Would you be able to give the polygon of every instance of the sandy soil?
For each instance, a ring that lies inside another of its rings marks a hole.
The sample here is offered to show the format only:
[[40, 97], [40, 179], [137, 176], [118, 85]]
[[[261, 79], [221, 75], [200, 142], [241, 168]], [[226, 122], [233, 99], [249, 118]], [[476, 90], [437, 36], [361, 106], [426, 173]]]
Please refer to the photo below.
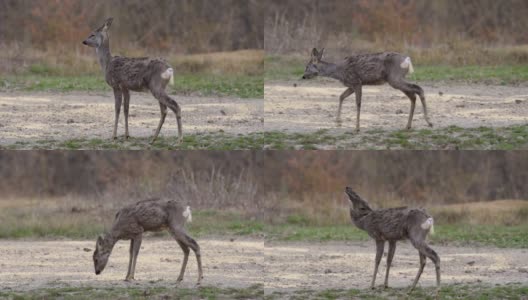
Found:
[[[311, 132], [321, 129], [334, 129], [340, 131], [355, 129], [356, 115], [355, 94], [345, 100], [342, 112], [342, 127], [338, 130], [335, 121], [339, 97], [346, 88], [337, 82], [323, 79], [308, 81], [292, 81], [265, 83], [265, 131], [278, 130], [290, 132]], [[425, 91], [430, 117], [436, 128], [440, 128], [455, 125], [460, 127], [501, 126], [516, 124], [524, 124], [528, 122], [528, 87], [448, 84], [422, 85]], [[380, 86], [364, 86], [361, 113], [361, 126], [363, 130], [376, 129], [393, 130], [402, 129], [406, 126], [410, 105], [409, 99], [400, 91], [394, 89], [387, 85]], [[418, 99], [413, 120], [413, 128], [421, 129], [428, 128], [423, 116], [421, 104]]]
[[[375, 247], [374, 242], [336, 243], [274, 243], [265, 245], [265, 252], [266, 288], [270, 290], [321, 289], [334, 289], [369, 288], [374, 265]], [[501, 284], [517, 282], [528, 284], [528, 249], [502, 249], [483, 247], [478, 248], [460, 247], [449, 247], [432, 245], [442, 259], [442, 282], [446, 284], [479, 282], [491, 284]], [[418, 269], [419, 259], [416, 251], [409, 243], [398, 243], [389, 279], [389, 287], [408, 287], [416, 275]], [[435, 286], [435, 271], [432, 263], [428, 261], [419, 283], [422, 286]], [[386, 258], [383, 257], [377, 279], [377, 284], [383, 284]]]
[[[179, 273], [183, 254], [176, 242], [169, 240], [144, 239], [141, 248], [136, 267], [135, 281], [131, 283], [124, 282], [127, 270], [129, 241], [120, 241], [116, 245], [106, 268], [102, 274], [95, 276], [92, 258], [95, 241], [0, 241], [0, 290], [8, 289], [19, 291], [48, 287], [72, 287], [95, 286], [103, 287], [128, 286], [173, 286]], [[263, 241], [238, 239], [232, 242], [228, 240], [203, 239], [198, 241], [201, 246], [204, 276], [203, 285], [208, 286], [241, 288], [260, 283], [263, 266]], [[191, 253], [184, 280], [179, 286], [190, 288], [195, 285], [197, 278], [197, 267], [195, 257]]]
[[[266, 292], [305, 289], [329, 289], [368, 288], [372, 273], [375, 249], [374, 242], [288, 243], [241, 239], [233, 240], [208, 239], [199, 241], [203, 255], [204, 278], [203, 285], [241, 288], [264, 282]], [[128, 262], [128, 243], [124, 241], [118, 242], [104, 272], [98, 276], [94, 275], [92, 259], [93, 241], [0, 241], [0, 288], [21, 291], [46, 287], [121, 286], [170, 286], [175, 284], [182, 258], [180, 248], [172, 240], [145, 239], [138, 259], [135, 283], [124, 283]], [[500, 249], [489, 247], [451, 247], [434, 245], [442, 260], [442, 281], [447, 284], [480, 282], [490, 284], [501, 284], [518, 282], [528, 284], [528, 249]], [[390, 287], [407, 287], [415, 276], [418, 266], [417, 252], [408, 243], [399, 243], [391, 270]], [[193, 287], [196, 281], [197, 272], [195, 258], [191, 256], [185, 278], [180, 287]], [[435, 275], [432, 263], [428, 262], [420, 282], [421, 286], [435, 286]], [[377, 283], [383, 284], [385, 259], [381, 263]]]
[[[83, 93], [78, 92], [68, 93], [40, 93], [14, 92], [12, 93], [0, 93], [0, 143], [4, 144], [19, 141], [52, 139], [61, 140], [76, 138], [97, 138], [110, 139], [112, 134], [114, 118], [114, 101], [113, 94], [101, 92]], [[200, 132], [217, 132], [221, 130], [233, 134], [261, 131], [263, 122], [263, 99], [244, 99], [220, 97], [195, 97], [173, 96], [181, 106], [184, 134]], [[152, 136], [158, 124], [160, 116], [160, 111], [158, 103], [151, 95], [143, 93], [132, 93], [130, 106], [129, 125], [130, 134], [134, 137], [147, 137]], [[174, 114], [169, 111], [160, 136], [177, 136], [177, 127]], [[118, 135], [124, 135], [124, 119], [122, 109], [118, 131]]]

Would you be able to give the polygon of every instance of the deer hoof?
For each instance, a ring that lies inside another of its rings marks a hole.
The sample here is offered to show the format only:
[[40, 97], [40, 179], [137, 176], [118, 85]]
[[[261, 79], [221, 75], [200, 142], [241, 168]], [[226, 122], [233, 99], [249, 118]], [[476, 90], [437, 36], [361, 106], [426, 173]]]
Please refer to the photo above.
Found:
[[127, 282], [131, 282], [135, 280], [133, 277], [128, 277], [124, 280]]
[[432, 123], [428, 123], [429, 128], [430, 127], [434, 127]]

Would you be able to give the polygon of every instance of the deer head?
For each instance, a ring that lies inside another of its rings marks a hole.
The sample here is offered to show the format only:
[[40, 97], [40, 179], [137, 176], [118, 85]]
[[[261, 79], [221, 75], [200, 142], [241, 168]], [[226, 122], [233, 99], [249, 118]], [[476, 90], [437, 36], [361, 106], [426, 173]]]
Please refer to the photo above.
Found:
[[315, 77], [319, 75], [319, 66], [323, 56], [324, 52], [324, 48], [322, 48], [320, 52], [315, 48], [313, 48], [311, 55], [310, 60], [307, 65], [306, 65], [304, 74], [302, 78], [303, 79], [310, 79]]
[[96, 243], [96, 248], [93, 255], [93, 259], [95, 271], [95, 274], [98, 275], [103, 271], [108, 261], [110, 255], [112, 251], [114, 244], [110, 239], [102, 236], [99, 236]]
[[102, 26], [92, 32], [82, 43], [90, 47], [99, 48], [106, 41], [108, 41], [108, 30], [112, 24], [113, 18], [108, 18]]
[[351, 187], [346, 187], [345, 191], [349, 198], [352, 204], [352, 207], [350, 208], [350, 212], [352, 216], [357, 217], [365, 216], [366, 215], [373, 211], [372, 210], [366, 201], [353, 191]]

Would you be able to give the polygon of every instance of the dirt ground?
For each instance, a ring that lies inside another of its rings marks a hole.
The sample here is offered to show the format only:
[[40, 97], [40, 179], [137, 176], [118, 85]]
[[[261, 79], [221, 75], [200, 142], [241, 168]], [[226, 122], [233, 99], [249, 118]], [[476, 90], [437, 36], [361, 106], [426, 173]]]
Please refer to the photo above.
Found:
[[[96, 286], [100, 287], [155, 286], [168, 286], [175, 285], [183, 257], [182, 251], [175, 241], [171, 240], [144, 239], [138, 258], [134, 283], [123, 282], [127, 272], [129, 241], [120, 241], [116, 245], [105, 269], [100, 275], [95, 276], [92, 256], [96, 241], [0, 241], [0, 290], [8, 289], [16, 291], [32, 290], [40, 288], [77, 287]], [[198, 239], [201, 249], [204, 275], [203, 286], [244, 288], [260, 282], [263, 266], [263, 241], [238, 239], [231, 242], [230, 240]], [[191, 254], [184, 279], [179, 286], [189, 288], [195, 285], [197, 278], [197, 266], [195, 257]]]
[[[101, 92], [45, 93], [14, 92], [12, 93], [0, 93], [0, 144], [7, 144], [19, 141], [30, 141], [51, 139], [58, 140], [63, 140], [75, 138], [92, 138], [111, 139], [114, 121], [114, 99], [112, 93]], [[261, 131], [263, 123], [263, 99], [245, 99], [221, 97], [198, 97], [174, 96], [175, 100], [181, 105], [184, 134], [203, 132], [217, 132], [221, 129], [225, 132], [234, 134]], [[147, 137], [152, 136], [158, 124], [160, 117], [160, 111], [158, 103], [151, 95], [143, 93], [131, 93], [129, 124], [130, 135], [134, 137]], [[160, 136], [177, 136], [177, 128], [175, 115], [169, 111], [163, 127]], [[119, 136], [124, 136], [124, 122], [123, 109], [121, 109], [118, 131]]]
[[[375, 247], [373, 242], [287, 243], [247, 239], [224, 240], [218, 239], [203, 239], [199, 241], [202, 249], [204, 273], [203, 285], [240, 288], [263, 282], [267, 292], [306, 289], [331, 289], [368, 288], [372, 274]], [[128, 243], [124, 241], [118, 243], [111, 256], [107, 267], [101, 275], [97, 276], [93, 272], [92, 253], [95, 241], [0, 241], [0, 289], [21, 291], [47, 287], [71, 287], [96, 286], [100, 287], [131, 286], [169, 286], [175, 284], [182, 258], [180, 248], [172, 240], [144, 239], [138, 260], [135, 283], [124, 283], [128, 262]], [[442, 260], [442, 280], [443, 284], [466, 283], [480, 283], [494, 284], [519, 283], [528, 284], [528, 249], [501, 249], [490, 247], [455, 247], [434, 245]], [[418, 256], [415, 249], [407, 243], [399, 243], [394, 260], [389, 283], [393, 287], [407, 287], [412, 281], [418, 269]], [[197, 273], [195, 259], [191, 255], [185, 278], [180, 286], [189, 288], [195, 285]], [[429, 260], [420, 282], [420, 286], [435, 286], [435, 272]], [[381, 264], [377, 282], [382, 285], [385, 271], [385, 257]]]
[[[421, 86], [425, 91], [430, 118], [436, 129], [453, 125], [466, 128], [485, 126], [497, 127], [518, 124], [526, 124], [528, 120], [528, 87], [450, 84], [426, 85]], [[310, 81], [290, 81], [266, 83], [265, 90], [265, 131], [276, 130], [290, 132], [311, 132], [321, 129], [333, 129], [339, 131], [349, 131], [355, 128], [356, 112], [355, 95], [351, 95], [344, 102], [342, 112], [342, 127], [338, 130], [335, 121], [339, 98], [346, 88], [339, 83], [324, 79], [317, 79]], [[405, 129], [411, 102], [401, 91], [393, 89], [388, 85], [363, 87], [361, 114], [361, 130], [381, 129], [386, 130]], [[413, 128], [418, 129], [428, 128], [423, 116], [421, 103], [418, 99], [413, 120]]]
[[[318, 289], [344, 289], [357, 288], [362, 289], [369, 288], [374, 266], [375, 248], [374, 242], [370, 242], [298, 243], [275, 243], [265, 245], [265, 253], [266, 287], [271, 290]], [[463, 247], [441, 246], [432, 245], [433, 249], [438, 253], [441, 259], [442, 284], [471, 283], [503, 284], [516, 282], [528, 284], [528, 249], [502, 249], [486, 247]], [[398, 243], [389, 278], [389, 287], [408, 287], [414, 279], [418, 270], [419, 260], [416, 250], [408, 243]], [[420, 286], [436, 286], [434, 266], [429, 259], [419, 282]], [[384, 254], [377, 277], [377, 285], [382, 285], [384, 281], [387, 247]]]

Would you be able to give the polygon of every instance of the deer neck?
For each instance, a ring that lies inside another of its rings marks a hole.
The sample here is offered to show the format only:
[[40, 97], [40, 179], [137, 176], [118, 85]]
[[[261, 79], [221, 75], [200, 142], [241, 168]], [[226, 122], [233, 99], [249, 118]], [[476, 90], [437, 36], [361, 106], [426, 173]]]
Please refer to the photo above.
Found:
[[106, 73], [107, 68], [112, 58], [110, 50], [109, 41], [107, 38], [102, 44], [100, 47], [96, 48], [96, 51], [98, 58], [100, 64], [103, 72]]
[[353, 222], [359, 229], [365, 230], [365, 221], [366, 217], [371, 213], [362, 213], [358, 211], [352, 210], [350, 210], [350, 215]]
[[343, 81], [343, 73], [339, 65], [333, 63], [325, 62], [321, 62], [321, 64], [319, 67], [319, 75], [321, 76], [328, 77], [339, 80], [339, 81]]
[[114, 245], [116, 244], [119, 239], [113, 235], [112, 231], [104, 236], [105, 243], [106, 243], [112, 246], [111, 247], [110, 249], [113, 249]]

